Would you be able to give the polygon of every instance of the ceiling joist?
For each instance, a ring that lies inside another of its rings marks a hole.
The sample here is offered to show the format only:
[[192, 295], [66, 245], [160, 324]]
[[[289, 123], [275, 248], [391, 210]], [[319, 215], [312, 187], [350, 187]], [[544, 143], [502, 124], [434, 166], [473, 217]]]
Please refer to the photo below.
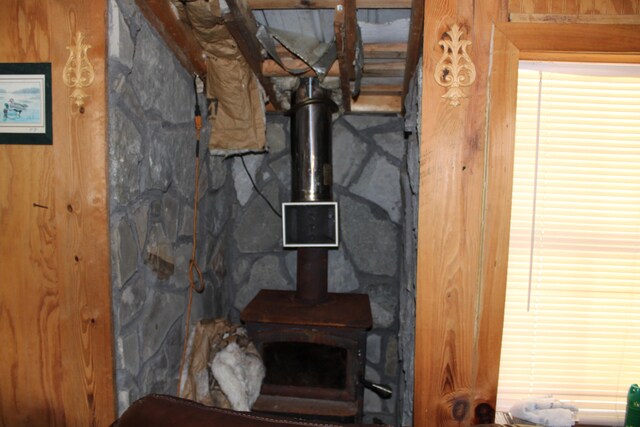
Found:
[[[292, 76], [273, 60], [264, 58], [263, 50], [256, 36], [257, 25], [251, 9], [334, 9], [334, 29], [338, 50], [338, 59], [329, 70], [328, 76], [339, 77], [344, 112], [401, 112], [410, 83], [420, 57], [421, 49], [425, 0], [248, 0], [244, 2], [240, 0], [225, 0], [228, 7], [223, 16], [225, 23], [250, 67], [264, 88], [271, 104], [269, 110], [281, 111], [281, 107], [271, 77]], [[355, 77], [354, 63], [357, 31], [356, 9], [412, 9], [407, 43], [373, 43], [363, 45], [364, 61], [363, 78], [370, 80], [362, 83], [360, 94], [356, 100], [351, 98], [351, 87]], [[174, 55], [189, 72], [203, 77], [207, 74], [204, 54], [190, 27], [178, 18], [169, 0], [135, 0], [145, 17], [158, 32]], [[307, 69], [308, 67], [284, 48], [277, 48], [286, 66], [292, 69]], [[403, 82], [400, 90], [396, 80], [387, 84], [383, 78], [400, 77]], [[310, 71], [301, 75], [312, 76], [314, 72]]]
[[403, 114], [405, 112], [404, 101], [409, 91], [411, 80], [417, 67], [422, 49], [422, 42], [425, 4], [425, 0], [412, 0], [411, 8], [412, 10], [410, 21], [409, 35], [407, 45], [405, 65], [404, 71], [403, 86], [401, 97], [402, 102], [401, 111]]
[[242, 2], [237, 0], [226, 0], [229, 10], [223, 12], [223, 18], [227, 29], [237, 43], [239, 49], [247, 61], [250, 67], [262, 85], [270, 101], [276, 110], [281, 110], [282, 106], [276, 96], [275, 89], [271, 80], [263, 75], [262, 70], [263, 57], [261, 52], [263, 50], [256, 36], [257, 32], [257, 25], [253, 16], [249, 10], [242, 7]]
[[[336, 0], [247, 0], [249, 8], [253, 10], [268, 9], [334, 9], [336, 6]], [[411, 8], [411, 0], [357, 0], [357, 7], [360, 9], [407, 9]]]
[[334, 35], [336, 42], [337, 57], [340, 73], [340, 84], [342, 96], [342, 107], [345, 112], [350, 112], [351, 96], [350, 82], [354, 72], [355, 47], [357, 22], [356, 17], [356, 9], [354, 0], [337, 0], [334, 16]]
[[204, 76], [206, 73], [206, 65], [202, 48], [196, 39], [190, 27], [178, 19], [169, 1], [165, 0], [136, 0], [136, 3], [144, 16], [151, 25], [160, 35], [181, 64], [189, 73]]

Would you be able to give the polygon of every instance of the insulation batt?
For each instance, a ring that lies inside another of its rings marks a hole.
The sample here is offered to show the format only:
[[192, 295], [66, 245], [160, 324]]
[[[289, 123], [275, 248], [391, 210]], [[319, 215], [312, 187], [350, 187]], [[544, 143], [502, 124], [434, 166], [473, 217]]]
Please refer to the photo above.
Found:
[[211, 369], [214, 377], [222, 389], [234, 410], [243, 411], [249, 411], [259, 395], [262, 382], [265, 375], [265, 369], [260, 359], [253, 354], [244, 352], [236, 343], [232, 343], [216, 354], [211, 364]]
[[260, 356], [244, 328], [225, 319], [200, 320], [193, 329], [188, 342], [184, 368], [180, 380], [180, 397], [191, 399], [206, 405], [248, 412], [258, 396], [265, 373], [264, 365]]
[[195, 0], [184, 3], [179, 0], [171, 0], [181, 20], [191, 27], [196, 38], [206, 53], [207, 59], [206, 93], [209, 100], [209, 120], [212, 126], [209, 147], [211, 154], [227, 156], [237, 154], [265, 151], [266, 137], [265, 95], [262, 87], [241, 53], [234, 39], [225, 27], [218, 1]]

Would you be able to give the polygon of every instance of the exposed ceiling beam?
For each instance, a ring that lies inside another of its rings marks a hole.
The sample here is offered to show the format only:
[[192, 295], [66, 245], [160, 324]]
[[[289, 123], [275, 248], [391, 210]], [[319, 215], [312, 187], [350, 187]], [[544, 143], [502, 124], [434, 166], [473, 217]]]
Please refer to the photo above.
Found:
[[412, 0], [411, 8], [412, 10], [410, 20], [409, 36], [407, 46], [402, 97], [402, 113], [404, 113], [404, 100], [409, 90], [409, 86], [416, 69], [420, 56], [422, 43], [424, 19], [425, 0]]
[[[363, 48], [365, 60], [372, 59], [394, 59], [405, 60], [407, 48], [407, 43], [368, 43], [363, 45]], [[281, 58], [292, 58], [295, 56], [290, 51], [281, 45], [276, 45], [276, 51]]]
[[262, 53], [263, 49], [256, 36], [257, 32], [257, 24], [250, 9], [245, 8], [242, 1], [234, 0], [225, 0], [229, 10], [223, 12], [223, 18], [227, 29], [237, 43], [238, 47], [252, 70], [262, 85], [270, 101], [276, 110], [281, 110], [282, 106], [279, 101], [276, 95], [275, 89], [271, 80], [262, 73], [262, 66], [263, 58]]
[[[392, 61], [385, 61], [383, 62], [377, 62], [365, 63], [363, 73], [363, 77], [404, 77], [404, 62]], [[263, 62], [261, 71], [264, 76], [269, 77], [289, 77], [293, 75], [288, 71], [280, 66], [275, 60], [268, 59]], [[300, 77], [308, 77], [316, 75], [315, 71], [309, 68], [302, 60], [295, 58], [282, 58], [284, 64], [288, 69], [308, 70], [302, 73], [296, 75]], [[342, 77], [342, 72], [338, 63], [334, 62], [328, 71], [326, 75], [332, 77]], [[366, 86], [362, 86], [361, 91], [366, 91]]]
[[401, 112], [401, 99], [399, 95], [390, 94], [386, 95], [379, 94], [373, 95], [368, 95], [365, 92], [352, 102], [352, 107], [351, 111], [355, 113], [361, 112], [364, 113], [392, 113], [397, 114]]
[[342, 105], [345, 112], [350, 112], [351, 93], [350, 82], [353, 71], [353, 58], [355, 58], [355, 47], [356, 15], [355, 0], [337, 0], [334, 16], [334, 32], [336, 43], [337, 56], [340, 72], [340, 85], [342, 96]]
[[369, 44], [364, 44], [363, 48], [365, 60], [368, 59], [406, 59], [407, 45], [406, 43], [371, 43]]
[[202, 77], [206, 76], [206, 65], [202, 48], [189, 27], [178, 19], [171, 6], [169, 1], [163, 0], [136, 0], [137, 5], [146, 19], [160, 35], [181, 64], [189, 73], [198, 75]]
[[[280, 9], [334, 9], [337, 4], [337, 0], [247, 0], [248, 6], [253, 10]], [[407, 9], [411, 8], [411, 0], [357, 0], [357, 9]]]

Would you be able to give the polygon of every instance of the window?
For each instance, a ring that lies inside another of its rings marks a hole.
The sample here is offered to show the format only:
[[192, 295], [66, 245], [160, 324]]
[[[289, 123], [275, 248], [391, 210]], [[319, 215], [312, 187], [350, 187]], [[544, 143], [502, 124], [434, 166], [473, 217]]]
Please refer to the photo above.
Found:
[[517, 400], [547, 395], [578, 405], [580, 423], [622, 426], [629, 385], [640, 382], [640, 66], [523, 63], [519, 72], [512, 214], [504, 330], [498, 390], [498, 410], [507, 411]]

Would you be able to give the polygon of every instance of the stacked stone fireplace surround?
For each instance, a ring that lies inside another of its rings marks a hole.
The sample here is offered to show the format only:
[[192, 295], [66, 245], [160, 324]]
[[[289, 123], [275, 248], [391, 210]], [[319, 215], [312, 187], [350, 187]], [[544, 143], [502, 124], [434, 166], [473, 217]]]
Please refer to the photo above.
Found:
[[[118, 406], [122, 412], [133, 400], [150, 392], [175, 394], [184, 327], [192, 230], [195, 133], [192, 122], [194, 99], [191, 77], [177, 62], [143, 18], [133, 0], [111, 0], [108, 77], [109, 81], [109, 120], [110, 204], [114, 325]], [[413, 362], [413, 319], [418, 151], [414, 133], [407, 137], [403, 118], [395, 116], [369, 115], [334, 115], [333, 132], [334, 199], [340, 203], [341, 227], [341, 248], [329, 251], [328, 278], [329, 292], [367, 293], [371, 301], [374, 328], [367, 334], [366, 377], [371, 381], [391, 385], [395, 395], [387, 401], [367, 390], [364, 399], [365, 422], [377, 419], [395, 425], [411, 425]], [[224, 317], [239, 323], [239, 314], [261, 288], [295, 290], [296, 251], [282, 249], [281, 222], [253, 187], [239, 158], [212, 157], [202, 148], [198, 232], [198, 261], [205, 275], [206, 292], [195, 295], [192, 319]], [[291, 177], [289, 117], [271, 113], [267, 117], [268, 153], [243, 156], [246, 166], [261, 192], [279, 211], [281, 202], [290, 201]], [[206, 127], [201, 138], [206, 142], [211, 129]]]

